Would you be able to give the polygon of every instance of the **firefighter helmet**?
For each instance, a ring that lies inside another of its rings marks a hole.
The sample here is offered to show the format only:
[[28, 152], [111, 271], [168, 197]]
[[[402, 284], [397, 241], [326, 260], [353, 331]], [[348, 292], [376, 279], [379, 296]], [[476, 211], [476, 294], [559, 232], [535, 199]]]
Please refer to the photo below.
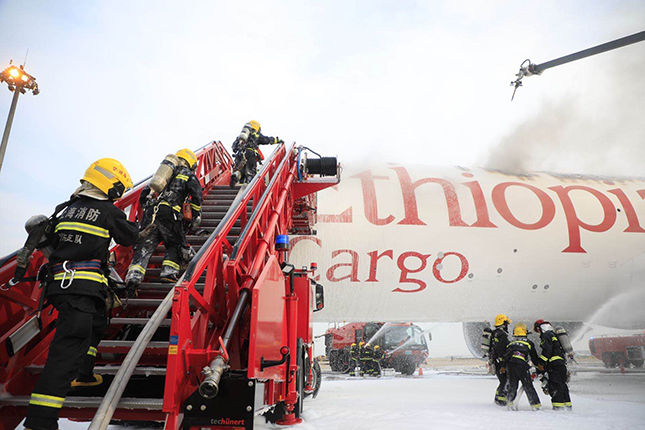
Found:
[[103, 158], [96, 161], [89, 166], [81, 180], [90, 183], [107, 195], [110, 200], [118, 200], [128, 188], [132, 188], [133, 183], [128, 172], [120, 162], [111, 158]]
[[525, 323], [517, 323], [513, 331], [513, 335], [516, 336], [527, 336], [527, 327]]
[[539, 320], [536, 320], [533, 327], [534, 327], [534, 331], [539, 333], [541, 332], [540, 327], [543, 324], [547, 323], [546, 321], [542, 319], [537, 319]]
[[356, 343], [352, 343], [351, 345], [352, 347], [356, 346]]
[[379, 345], [375, 345], [374, 348], [374, 350], [376, 350], [380, 348], [380, 346]]
[[254, 132], [260, 132], [261, 127], [259, 122], [254, 120], [252, 120], [247, 123], [247, 125], [248, 125], [256, 131]]
[[180, 158], [186, 161], [191, 169], [195, 166], [197, 162], [197, 158], [193, 151], [189, 150], [191, 149], [183, 148], [185, 149], [180, 149], [175, 155]]
[[512, 323], [512, 321], [504, 314], [498, 314], [495, 318], [495, 325], [496, 327], [499, 326]]
[[359, 346], [361, 346], [365, 345], [365, 342], [364, 341], [360, 341], [359, 344]]

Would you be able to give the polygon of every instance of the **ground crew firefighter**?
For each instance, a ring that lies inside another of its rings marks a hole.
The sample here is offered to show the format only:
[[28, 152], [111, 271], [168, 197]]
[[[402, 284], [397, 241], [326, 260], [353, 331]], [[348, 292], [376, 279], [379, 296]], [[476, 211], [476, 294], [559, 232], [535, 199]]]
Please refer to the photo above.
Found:
[[356, 343], [352, 343], [350, 347], [349, 373], [350, 376], [355, 376], [356, 374], [355, 368], [359, 366], [359, 347]]
[[373, 351], [373, 355], [371, 368], [372, 372], [371, 371], [372, 376], [379, 377], [381, 376], [381, 366], [380, 362], [383, 358], [384, 354], [379, 345], [375, 345]]
[[553, 328], [549, 322], [540, 319], [534, 322], [534, 331], [540, 334], [540, 339], [541, 353], [539, 357], [541, 363], [545, 370], [548, 381], [547, 388], [551, 398], [553, 409], [560, 410], [566, 409], [571, 410], [572, 406], [567, 383], [568, 379], [568, 373], [566, 364], [565, 351], [560, 342]]
[[501, 406], [507, 405], [506, 389], [507, 375], [504, 361], [504, 357], [509, 342], [508, 337], [508, 326], [512, 321], [504, 314], [498, 314], [495, 319], [495, 328], [491, 335], [491, 344], [489, 354], [489, 364], [493, 367], [499, 383], [495, 393], [495, 403]]
[[192, 213], [192, 222], [190, 228], [196, 229], [201, 221], [202, 188], [194, 172], [197, 165], [197, 159], [194, 153], [188, 149], [181, 149], [176, 154], [180, 163], [174, 168], [172, 176], [165, 187], [157, 197], [148, 186], [143, 190], [140, 197], [140, 202], [143, 209], [143, 215], [140, 227], [142, 231], [139, 239], [134, 248], [134, 255], [126, 276], [126, 288], [130, 297], [135, 296], [138, 288], [144, 277], [149, 260], [159, 243], [163, 242], [166, 249], [161, 266], [160, 281], [173, 283], [178, 280], [182, 261], [190, 260], [190, 249], [186, 243], [183, 221], [182, 206], [188, 197], [190, 198], [190, 209]]
[[514, 339], [508, 344], [504, 362], [505, 367], [508, 380], [506, 392], [508, 405], [512, 406], [516, 396], [519, 382], [521, 382], [532, 409], [539, 410], [541, 406], [539, 398], [533, 384], [530, 372], [530, 366], [529, 359], [534, 364], [540, 363], [539, 362], [534, 343], [527, 338], [527, 326], [523, 323], [518, 323], [513, 330]]
[[234, 171], [231, 177], [231, 187], [237, 183], [247, 183], [255, 176], [257, 169], [257, 163], [264, 159], [263, 155], [259, 148], [259, 145], [266, 145], [283, 143], [283, 141], [277, 137], [262, 136], [259, 122], [252, 120], [245, 124], [241, 132], [234, 142], [232, 146], [234, 162]]
[[370, 359], [368, 359], [368, 353], [367, 348], [364, 341], [360, 341], [362, 342], [359, 342], [359, 359], [360, 367], [359, 372], [360, 376], [364, 376], [364, 374], [368, 371], [369, 367], [369, 363], [366, 362]]
[[373, 364], [374, 350], [372, 344], [366, 343], [362, 351], [363, 352], [360, 358], [361, 362], [361, 376], [365, 375], [365, 374], [369, 376], [373, 375]]
[[[108, 297], [106, 273], [109, 269], [107, 264], [109, 246], [112, 239], [119, 244], [129, 247], [137, 241], [138, 232], [136, 224], [127, 221], [125, 214], [113, 204], [132, 184], [129, 174], [120, 162], [106, 157], [92, 163], [81, 180], [81, 185], [72, 195], [70, 200], [57, 206], [46, 227], [48, 239], [53, 250], [50, 256], [44, 295], [57, 310], [56, 332], [51, 344], [45, 366], [33, 390], [27, 411], [25, 427], [36, 430], [53, 430], [58, 428], [57, 422], [60, 409], [71, 386], [92, 386], [102, 383], [102, 377], [93, 373], [94, 360], [97, 352], [96, 348], [107, 327], [106, 304]], [[26, 266], [20, 263], [15, 278], [24, 276]]]

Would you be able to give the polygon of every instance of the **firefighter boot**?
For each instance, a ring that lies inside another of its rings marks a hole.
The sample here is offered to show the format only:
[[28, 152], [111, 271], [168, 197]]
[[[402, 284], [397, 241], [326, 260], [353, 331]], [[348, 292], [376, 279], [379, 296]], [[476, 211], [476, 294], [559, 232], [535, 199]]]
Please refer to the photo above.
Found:
[[179, 265], [169, 260], [165, 260], [162, 264], [162, 269], [160, 273], [160, 278], [161, 282], [172, 283], [176, 283], [179, 278]]
[[75, 388], [76, 387], [91, 387], [100, 385], [103, 381], [102, 375], [94, 373], [90, 378], [79, 377], [75, 379], [71, 382], [71, 387]]

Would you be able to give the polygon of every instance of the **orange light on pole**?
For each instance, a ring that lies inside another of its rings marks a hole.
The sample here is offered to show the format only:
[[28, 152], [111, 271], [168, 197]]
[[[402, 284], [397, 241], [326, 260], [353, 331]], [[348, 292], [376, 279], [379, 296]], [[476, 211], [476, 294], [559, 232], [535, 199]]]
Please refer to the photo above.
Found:
[[10, 110], [0, 146], [0, 170], [1, 170], [11, 128], [19, 95], [31, 91], [33, 95], [39, 94], [39, 90], [36, 78], [25, 71], [23, 65], [18, 66], [10, 64], [10, 66], [0, 72], [0, 82], [4, 82], [8, 84], [8, 89], [14, 93]]

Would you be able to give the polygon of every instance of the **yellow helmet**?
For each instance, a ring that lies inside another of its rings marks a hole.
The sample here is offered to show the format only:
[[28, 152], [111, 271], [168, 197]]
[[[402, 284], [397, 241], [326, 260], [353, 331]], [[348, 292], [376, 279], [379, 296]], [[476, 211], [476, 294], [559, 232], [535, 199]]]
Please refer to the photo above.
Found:
[[259, 132], [261, 128], [260, 123], [254, 120], [252, 120], [247, 123], [247, 124], [251, 126], [256, 132]]
[[193, 151], [189, 149], [185, 148], [178, 151], [177, 151], [175, 155], [180, 158], [186, 161], [191, 169], [195, 166], [197, 162], [197, 158]]
[[352, 343], [351, 345], [352, 347], [357, 345], [355, 344], [357, 343]]
[[374, 348], [375, 350], [380, 348], [380, 346], [379, 345], [375, 345]]
[[516, 336], [527, 336], [527, 327], [525, 323], [517, 323], [513, 331], [513, 335]]
[[81, 181], [87, 181], [99, 189], [104, 193], [112, 200], [118, 200], [128, 188], [132, 188], [133, 183], [128, 172], [120, 162], [111, 158], [102, 158], [91, 164], [87, 169]]
[[509, 324], [513, 322], [504, 314], [498, 314], [495, 318], [495, 326], [500, 326], [506, 323], [508, 323]]
[[359, 346], [361, 346], [365, 345], [365, 342], [364, 341], [360, 341], [359, 344]]

